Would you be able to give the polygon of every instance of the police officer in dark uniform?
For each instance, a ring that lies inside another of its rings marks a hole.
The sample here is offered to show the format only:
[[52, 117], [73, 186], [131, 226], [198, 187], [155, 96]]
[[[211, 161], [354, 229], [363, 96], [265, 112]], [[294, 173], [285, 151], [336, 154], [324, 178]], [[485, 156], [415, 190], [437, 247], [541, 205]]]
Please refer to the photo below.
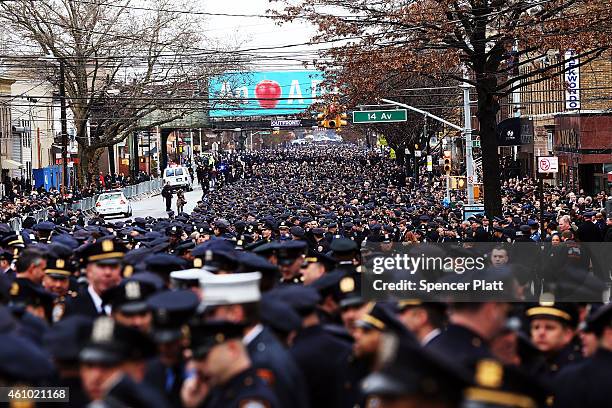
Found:
[[83, 314], [92, 317], [110, 314], [110, 307], [104, 307], [102, 303], [102, 293], [111, 288], [118, 285], [121, 281], [122, 265], [122, 260], [127, 249], [124, 244], [118, 241], [107, 238], [101, 239], [84, 247], [81, 254], [86, 270], [88, 285], [80, 292], [78, 296], [69, 300], [66, 304], [66, 309], [65, 316], [73, 314]]
[[546, 379], [553, 378], [566, 367], [578, 363], [582, 358], [581, 349], [575, 333], [578, 324], [579, 316], [577, 304], [573, 303], [552, 302], [543, 302], [527, 309], [526, 314], [530, 321], [530, 329], [532, 342], [545, 358], [545, 364], [540, 368], [539, 375]]
[[387, 408], [408, 408], [412, 407], [425, 408], [455, 408], [460, 407], [464, 392], [471, 382], [468, 374], [452, 360], [447, 359], [429, 352], [410, 341], [403, 341], [393, 334], [385, 333], [377, 354], [381, 368], [367, 376], [362, 383], [363, 392], [367, 395], [366, 407]]
[[161, 193], [161, 195], [164, 199], [166, 208], [166, 212], [172, 211], [171, 210], [172, 198], [173, 194], [172, 192], [172, 188], [169, 183], [166, 183], [163, 187]]
[[465, 367], [469, 367], [474, 361], [484, 358], [493, 358], [489, 345], [494, 336], [498, 334], [504, 326], [509, 308], [508, 303], [498, 302], [488, 302], [478, 303], [458, 302], [451, 305], [451, 311], [449, 323], [444, 331], [426, 344], [425, 348], [443, 355], [457, 362]]
[[331, 255], [337, 261], [336, 268], [332, 271], [347, 274], [358, 273], [357, 267], [359, 264], [359, 248], [356, 242], [347, 238], [338, 238], [333, 240], [332, 244], [330, 245]]
[[252, 408], [259, 407], [280, 408], [281, 406], [270, 388], [257, 376], [242, 340], [244, 325], [225, 321], [210, 321], [190, 326], [191, 338], [190, 347], [196, 372], [184, 382], [181, 394], [184, 406], [208, 408]]
[[275, 251], [281, 275], [280, 284], [299, 284], [303, 283], [303, 277], [300, 272], [300, 269], [303, 263], [304, 257], [307, 250], [307, 244], [302, 241], [284, 241], [275, 244]]
[[368, 309], [356, 323], [357, 327], [353, 335], [355, 339], [352, 352], [348, 355], [340, 357], [339, 364], [337, 369], [338, 379], [337, 399], [339, 408], [347, 408], [366, 407], [366, 397], [361, 387], [361, 381], [375, 369], [376, 355], [381, 343], [384, 332], [392, 333], [406, 341], [415, 341], [402, 324], [394, 315], [389, 306], [381, 303], [371, 303]]
[[48, 386], [59, 387], [68, 387], [70, 392], [69, 401], [64, 406], [78, 408], [86, 406], [90, 401], [88, 396], [84, 392], [79, 374], [79, 353], [90, 337], [93, 322], [90, 318], [80, 315], [65, 318], [65, 319], [53, 324], [42, 340], [45, 348], [50, 354], [57, 369], [57, 374]]
[[152, 314], [149, 306], [147, 302], [148, 297], [155, 293], [157, 289], [153, 282], [141, 281], [135, 278], [138, 274], [131, 278], [125, 279], [118, 285], [106, 290], [102, 295], [102, 306], [110, 305], [111, 309], [111, 316], [114, 320], [122, 325], [135, 328], [145, 333], [149, 333], [152, 325]]
[[148, 336], [137, 329], [121, 325], [109, 317], [101, 316], [94, 321], [90, 338], [79, 354], [81, 382], [84, 390], [91, 401], [102, 407], [126, 406], [135, 407], [170, 407], [160, 392], [143, 383], [145, 369], [145, 361], [155, 355], [155, 346]]
[[56, 296], [52, 312], [52, 322], [56, 323], [64, 316], [67, 300], [75, 298], [78, 294], [74, 291], [70, 290], [70, 278], [74, 271], [73, 265], [64, 258], [57, 258], [49, 257], [47, 259], [45, 273], [42, 284], [45, 289]]
[[464, 403], [461, 407], [486, 408], [523, 407], [542, 407], [549, 406], [553, 399], [552, 391], [547, 384], [525, 373], [513, 365], [504, 365], [498, 361], [489, 358], [476, 361], [472, 369], [473, 375], [473, 384], [464, 390]]
[[188, 338], [188, 331], [187, 322], [194, 314], [200, 302], [196, 294], [189, 290], [179, 290], [177, 291], [165, 291], [151, 296], [147, 302], [153, 313], [153, 324], [151, 336], [157, 345], [158, 355], [147, 362], [147, 369], [145, 377], [145, 381], [155, 388], [163, 391], [172, 406], [182, 406], [180, 393], [183, 383], [187, 376], [186, 361], [184, 357], [184, 346]]
[[324, 329], [316, 312], [316, 307], [320, 300], [320, 296], [315, 288], [298, 285], [292, 285], [278, 288], [269, 292], [269, 296], [276, 297], [296, 311], [302, 317], [302, 328], [297, 332], [290, 350], [291, 354], [302, 371], [307, 384], [310, 407], [335, 408], [339, 402], [335, 400], [336, 362], [342, 356], [348, 356], [351, 352], [351, 343], [334, 335]]
[[211, 319], [224, 319], [246, 324], [243, 341], [247, 348], [250, 358], [258, 376], [271, 386], [282, 406], [303, 407], [308, 407], [308, 397], [302, 372], [286, 349], [269, 328], [262, 324], [259, 310], [261, 277], [259, 272], [218, 275], [209, 274], [200, 278], [203, 297], [202, 301], [207, 317]]
[[612, 365], [612, 303], [608, 303], [597, 310], [588, 322], [596, 336], [599, 344], [597, 350], [593, 356], [563, 370], [555, 380], [555, 408], [565, 408], [578, 407], [592, 408], [608, 406], [612, 400], [612, 387], [610, 387], [608, 374]]

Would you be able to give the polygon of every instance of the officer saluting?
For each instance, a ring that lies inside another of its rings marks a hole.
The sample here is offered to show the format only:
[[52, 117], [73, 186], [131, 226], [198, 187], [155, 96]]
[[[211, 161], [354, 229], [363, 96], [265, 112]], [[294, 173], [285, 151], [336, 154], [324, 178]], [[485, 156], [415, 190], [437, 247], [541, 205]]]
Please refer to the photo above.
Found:
[[202, 407], [207, 408], [277, 408], [281, 407], [271, 389], [256, 374], [245, 346], [242, 342], [244, 328], [243, 324], [226, 321], [210, 321], [191, 326], [191, 349], [196, 372], [194, 376], [186, 380], [181, 393], [183, 404], [186, 408]]

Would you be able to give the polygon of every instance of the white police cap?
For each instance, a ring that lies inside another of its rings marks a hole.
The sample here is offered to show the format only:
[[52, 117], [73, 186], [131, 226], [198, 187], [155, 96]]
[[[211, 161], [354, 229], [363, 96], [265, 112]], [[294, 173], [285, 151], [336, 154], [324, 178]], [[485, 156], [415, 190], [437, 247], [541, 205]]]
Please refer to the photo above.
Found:
[[261, 299], [260, 282], [262, 276], [260, 272], [253, 272], [249, 273], [224, 274], [218, 275], [213, 274], [205, 275], [200, 278], [200, 284], [202, 291], [202, 305], [209, 306], [239, 304], [257, 302]]

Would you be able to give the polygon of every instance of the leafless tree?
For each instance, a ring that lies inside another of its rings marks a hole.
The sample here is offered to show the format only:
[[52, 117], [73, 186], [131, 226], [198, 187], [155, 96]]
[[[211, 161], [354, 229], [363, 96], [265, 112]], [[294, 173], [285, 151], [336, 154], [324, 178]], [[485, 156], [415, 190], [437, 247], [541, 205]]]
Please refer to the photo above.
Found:
[[40, 71], [59, 83], [59, 65], [63, 67], [67, 105], [73, 114], [79, 151], [81, 180], [95, 172], [102, 149], [120, 143], [131, 133], [175, 120], [195, 111], [209, 108], [207, 101], [200, 93], [207, 85], [207, 79], [226, 70], [230, 62], [229, 46], [212, 44], [201, 34], [204, 23], [196, 14], [188, 13], [192, 6], [185, 0], [149, 0], [137, 3], [129, 0], [18, 0], [0, 2], [0, 19], [13, 30], [13, 37], [21, 43], [13, 49], [14, 57], [30, 61], [29, 67]]

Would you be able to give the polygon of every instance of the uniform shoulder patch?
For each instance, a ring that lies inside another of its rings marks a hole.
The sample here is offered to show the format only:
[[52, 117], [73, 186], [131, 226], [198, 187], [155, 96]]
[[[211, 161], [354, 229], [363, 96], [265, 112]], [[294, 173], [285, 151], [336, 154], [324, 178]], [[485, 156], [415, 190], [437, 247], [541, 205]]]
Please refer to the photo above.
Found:
[[269, 402], [264, 400], [258, 399], [244, 399], [246, 400], [241, 400], [239, 403], [239, 408], [269, 408], [270, 406]]
[[256, 375], [270, 386], [273, 386], [275, 382], [275, 378], [274, 374], [271, 370], [263, 368], [261, 368], [256, 370]]
[[63, 303], [58, 303], [56, 304], [55, 304], [52, 310], [52, 319], [53, 323], [57, 323], [58, 322], [63, 318], [65, 311], [65, 304]]

